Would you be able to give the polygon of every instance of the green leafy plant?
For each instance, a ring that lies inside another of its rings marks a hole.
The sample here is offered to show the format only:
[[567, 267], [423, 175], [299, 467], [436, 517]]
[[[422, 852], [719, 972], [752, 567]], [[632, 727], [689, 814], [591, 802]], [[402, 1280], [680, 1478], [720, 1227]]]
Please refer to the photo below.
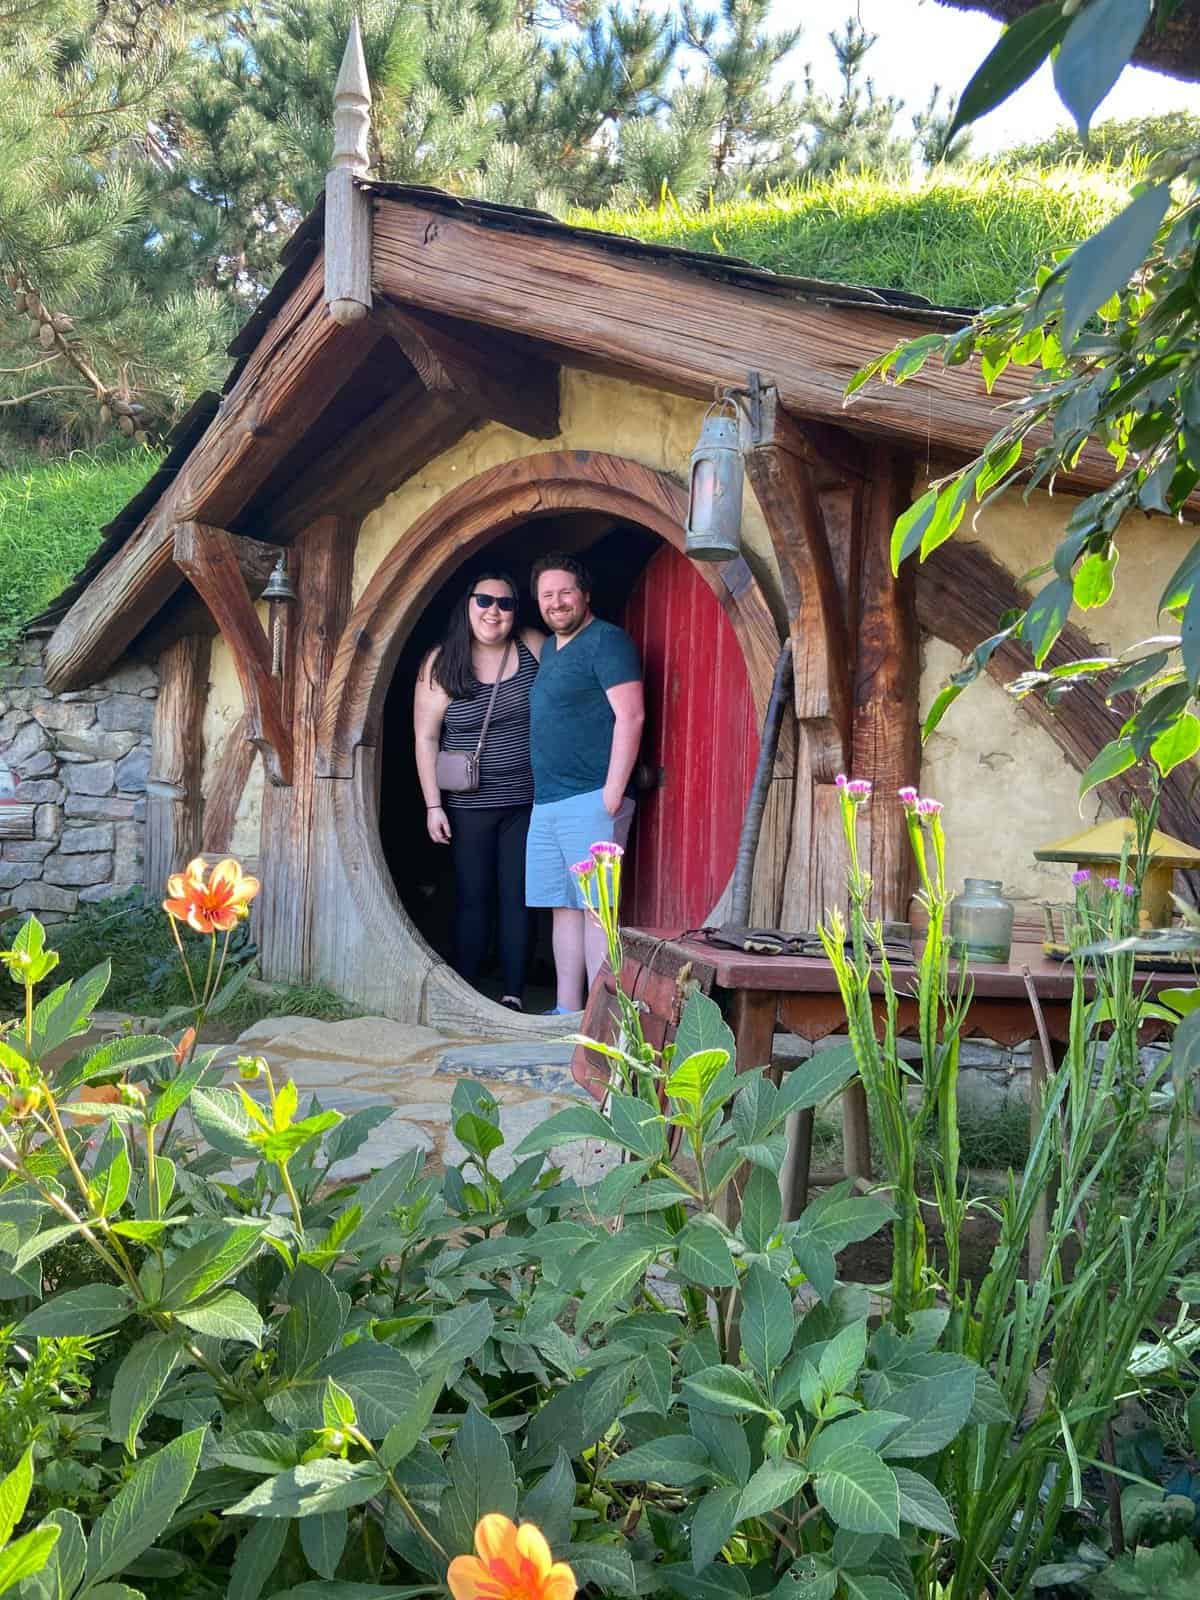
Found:
[[0, 1483], [0, 1593], [7, 1593], [23, 1580], [40, 1572], [51, 1558], [60, 1533], [59, 1528], [52, 1524], [42, 1524], [13, 1540], [12, 1535], [25, 1510], [33, 1483], [32, 1450], [27, 1450], [16, 1466]]
[[[1052, 1555], [1065, 1514], [1084, 1505], [1083, 1471], [1104, 1470], [1114, 1486], [1111, 1420], [1130, 1382], [1131, 1364], [1191, 1250], [1199, 1218], [1188, 1104], [1200, 1013], [1180, 1024], [1171, 1059], [1142, 1074], [1137, 1031], [1145, 1002], [1135, 981], [1129, 929], [1136, 922], [1137, 882], [1125, 863], [1117, 886], [1094, 911], [1082, 888], [1069, 1041], [1062, 1064], [1053, 1073], [1024, 1171], [1012, 1173], [999, 1206], [999, 1239], [977, 1292], [959, 1276], [959, 1237], [973, 1202], [961, 1172], [957, 1112], [958, 1043], [972, 991], [968, 973], [949, 948], [941, 805], [901, 789], [930, 930], [913, 981], [905, 985], [882, 952], [882, 930], [869, 919], [871, 885], [857, 858], [858, 815], [872, 797], [868, 782], [841, 780], [843, 825], [849, 854], [851, 955], [845, 954], [843, 920], [833, 914], [823, 935], [846, 1005], [850, 1035], [877, 1128], [887, 1187], [897, 1214], [887, 1326], [891, 1339], [933, 1310], [946, 1319], [945, 1348], [980, 1363], [1000, 1419], [1020, 1418], [1018, 1434], [1002, 1421], [965, 1432], [947, 1447], [936, 1480], [962, 1535], [942, 1591], [954, 1600], [973, 1600], [986, 1580], [1013, 1597], [1025, 1594]], [[920, 1059], [905, 1063], [897, 1048], [897, 1014], [903, 986], [916, 1001]], [[1043, 1259], [1036, 1282], [1026, 1280], [1024, 1263], [1036, 1218], [1050, 1200]], [[936, 1210], [947, 1243], [944, 1268], [931, 1261], [921, 1214]], [[1132, 1194], [1127, 1188], [1124, 1152], [1137, 1145], [1146, 1155]], [[933, 1196], [924, 1199], [916, 1188], [922, 1153], [933, 1174]], [[1147, 1142], [1144, 1133], [1156, 1108], [1166, 1116], [1165, 1138]], [[1049, 1048], [1035, 993], [1029, 995], [1048, 1056]], [[1139, 819], [1143, 837], [1154, 821], [1149, 812]], [[1085, 946], [1085, 938], [1100, 931], [1104, 942]], [[1169, 1170], [1173, 1152], [1183, 1171]]]
[[[1031, 385], [975, 460], [929, 488], [895, 524], [892, 566], [916, 554], [923, 561], [961, 525], [969, 509], [1021, 484], [1027, 491], [1072, 468], [1090, 440], [1105, 448], [1114, 463], [1113, 482], [1072, 506], [1058, 547], [1037, 574], [1048, 579], [1025, 608], [1003, 619], [938, 696], [926, 722], [927, 734], [1003, 643], [1019, 638], [1030, 648], [1033, 668], [1012, 685], [1015, 694], [1045, 692], [1053, 702], [1075, 684], [1099, 674], [1107, 698], [1122, 714], [1118, 732], [1084, 773], [1084, 792], [1146, 761], [1164, 776], [1200, 752], [1200, 719], [1193, 708], [1200, 683], [1200, 544], [1193, 548], [1164, 586], [1144, 640], [1125, 651], [1046, 668], [1073, 605], [1087, 611], [1103, 606], [1114, 592], [1120, 535], [1131, 512], [1180, 515], [1200, 480], [1200, 404], [1194, 283], [1200, 205], [1194, 141], [1183, 140], [1148, 164], [1121, 211], [1072, 250], [1056, 250], [1042, 266], [1030, 258], [1030, 287], [979, 315], [956, 333], [927, 335], [884, 354], [853, 378], [847, 399], [871, 379], [905, 382], [937, 355], [949, 367], [977, 359], [988, 389], [1008, 366], [1029, 371]], [[1180, 7], [1174, 0], [1047, 0], [1009, 27], [961, 95], [954, 127], [964, 127], [1003, 101], [1052, 56], [1056, 88], [1085, 138], [1094, 112], [1122, 71], [1147, 27], [1167, 25]]]
[[[495, 1098], [479, 1083], [456, 1084], [450, 1118], [465, 1159], [436, 1173], [415, 1147], [360, 1182], [338, 1177], [390, 1107], [340, 1113], [301, 1097], [263, 1058], [243, 1058], [234, 1084], [195, 1036], [123, 1036], [72, 1051], [105, 990], [105, 967], [51, 988], [57, 958], [32, 918], [2, 956], [22, 1003], [0, 1038], [0, 1297], [31, 1374], [71, 1373], [56, 1402], [95, 1466], [85, 1485], [45, 1472], [36, 1511], [56, 1539], [43, 1571], [23, 1579], [25, 1600], [123, 1600], [167, 1591], [358, 1600], [444, 1594], [451, 1564], [469, 1554], [483, 1516], [534, 1522], [581, 1585], [606, 1596], [772, 1595], [773, 1600], [975, 1600], [992, 1573], [1017, 1596], [1061, 1549], [1064, 1517], [1105, 1449], [1105, 1427], [1196, 1227], [1191, 1180], [1172, 1191], [1163, 1154], [1132, 1201], [1119, 1188], [1115, 1155], [1168, 1082], [1186, 1084], [1193, 1045], [1190, 1016], [1180, 1027], [1172, 1073], [1142, 1082], [1131, 1068], [1128, 1034], [1079, 989], [1072, 1052], [1053, 1084], [1039, 1137], [1000, 1206], [1001, 1240], [978, 1294], [926, 1250], [921, 1211], [936, 1205], [948, 1239], [973, 1204], [955, 1167], [957, 1023], [970, 992], [946, 949], [940, 818], [912, 800], [912, 829], [933, 931], [917, 980], [923, 1057], [912, 1104], [894, 1046], [895, 982], [883, 963], [885, 1028], [879, 1041], [865, 1011], [875, 939], [853, 829], [864, 787], [846, 785], [853, 955], [841, 959], [851, 1038], [777, 1083], [765, 1063], [735, 1062], [732, 1036], [711, 999], [690, 993], [672, 1046], [655, 1052], [623, 995], [607, 1103], [568, 1105], [508, 1150]], [[778, 1191], [787, 1117], [837, 1095], [860, 1069], [879, 1120], [886, 1176], [877, 1191], [839, 1183], [786, 1219]], [[891, 1224], [897, 1267], [881, 1300], [838, 1280], [837, 1254]], [[620, 972], [620, 855], [597, 854], [583, 874]], [[1056, 1183], [1044, 1275], [1027, 1285], [1020, 1264], [1034, 1205]], [[589, 1182], [566, 1177], [556, 1152], [578, 1143], [609, 1149], [617, 1163]], [[193, 924], [224, 914], [209, 881], [171, 889]], [[194, 997], [201, 1022], [221, 980], [218, 926]], [[58, 1413], [33, 1436], [31, 1460], [61, 1460]], [[65, 1249], [85, 1253], [90, 1269], [47, 1270]], [[924, 1169], [936, 1174], [933, 1201], [915, 1196]]]

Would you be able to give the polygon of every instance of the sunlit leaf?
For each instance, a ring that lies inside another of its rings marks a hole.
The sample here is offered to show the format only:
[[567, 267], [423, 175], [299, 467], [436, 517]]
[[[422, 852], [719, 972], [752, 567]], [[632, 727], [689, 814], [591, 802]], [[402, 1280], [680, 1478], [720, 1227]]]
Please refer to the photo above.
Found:
[[1112, 293], [1126, 284], [1143, 261], [1170, 204], [1170, 184], [1160, 183], [1146, 188], [1115, 218], [1081, 245], [1073, 255], [1063, 281], [1063, 337], [1069, 343], [1098, 308]]
[[1192, 758], [1200, 748], [1200, 719], [1190, 713], [1183, 713], [1174, 725], [1154, 740], [1150, 748], [1150, 755], [1164, 777], [1182, 763]]
[[959, 99], [952, 125], [947, 134], [947, 143], [962, 128], [977, 120], [1002, 102], [1033, 75], [1064, 36], [1070, 21], [1063, 17], [1058, 0], [1040, 6], [1008, 28], [970, 80]]
[[1150, 17], [1151, 0], [1094, 0], [1076, 12], [1053, 62], [1053, 77], [1060, 98], [1074, 117], [1081, 137], [1086, 139], [1092, 116], [1118, 79]]
[[1119, 775], [1135, 764], [1137, 757], [1131, 743], [1126, 739], [1118, 739], [1107, 744], [1092, 761], [1083, 774], [1080, 783], [1080, 798], [1098, 786]]

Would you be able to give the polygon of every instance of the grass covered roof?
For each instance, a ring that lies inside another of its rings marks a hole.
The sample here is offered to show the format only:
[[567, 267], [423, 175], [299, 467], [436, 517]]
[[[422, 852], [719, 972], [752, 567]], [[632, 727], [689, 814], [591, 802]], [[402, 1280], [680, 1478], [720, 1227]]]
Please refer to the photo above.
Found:
[[765, 198], [682, 207], [669, 196], [656, 208], [570, 212], [571, 224], [627, 234], [648, 242], [736, 256], [773, 271], [922, 294], [937, 305], [977, 309], [1006, 299], [1031, 277], [1033, 267], [1052, 251], [1075, 245], [1108, 220], [1127, 198], [1129, 174], [1074, 167], [1014, 172], [988, 166], [936, 174], [915, 185], [870, 175], [844, 176], [779, 189]]
[[[1103, 223], [1123, 204], [1131, 174], [1078, 167], [1015, 172], [983, 167], [935, 175], [915, 185], [869, 176], [846, 176], [780, 189], [765, 198], [683, 208], [669, 196], [656, 208], [570, 213], [571, 224], [631, 235], [647, 242], [735, 256], [772, 271], [922, 294], [937, 305], [974, 308], [1004, 300], [1028, 280], [1034, 267], [1052, 251], [1076, 244]], [[41, 611], [82, 567], [99, 542], [101, 527], [117, 515], [160, 463], [159, 453], [115, 450], [94, 458], [78, 452], [69, 461], [29, 462], [0, 473], [0, 650], [24, 622]]]

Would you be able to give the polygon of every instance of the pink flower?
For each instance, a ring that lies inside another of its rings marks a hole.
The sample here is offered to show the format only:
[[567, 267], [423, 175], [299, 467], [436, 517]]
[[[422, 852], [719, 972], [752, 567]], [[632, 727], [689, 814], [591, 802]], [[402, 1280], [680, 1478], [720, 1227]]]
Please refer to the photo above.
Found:
[[597, 869], [597, 864], [595, 860], [589, 857], [570, 866], [569, 870], [572, 875], [582, 881], [594, 875]]
[[619, 844], [609, 841], [601, 841], [590, 846], [590, 854], [597, 864], [604, 859], [619, 860], [624, 856], [624, 850]]
[[1128, 898], [1132, 899], [1136, 897], [1138, 892], [1136, 884], [1128, 883], [1122, 886], [1122, 892]]
[[846, 792], [856, 801], [864, 801], [871, 796], [873, 785], [869, 780], [853, 779], [846, 784]]
[[942, 803], [934, 798], [922, 797], [917, 802], [917, 813], [923, 819], [931, 819], [941, 814], [944, 808]]
[[1079, 869], [1071, 874], [1071, 882], [1076, 885], [1082, 885], [1087, 883], [1090, 879], [1091, 873], [1086, 869]]
[[845, 774], [838, 774], [835, 779], [835, 786], [843, 790], [847, 788], [848, 780]]
[[918, 792], [916, 788], [911, 786], [904, 786], [897, 791], [898, 797], [906, 810], [911, 812], [917, 808], [918, 802]]
[[1119, 892], [1122, 887], [1120, 880], [1115, 877], [1105, 877], [1102, 881], [1105, 888], [1113, 892]]

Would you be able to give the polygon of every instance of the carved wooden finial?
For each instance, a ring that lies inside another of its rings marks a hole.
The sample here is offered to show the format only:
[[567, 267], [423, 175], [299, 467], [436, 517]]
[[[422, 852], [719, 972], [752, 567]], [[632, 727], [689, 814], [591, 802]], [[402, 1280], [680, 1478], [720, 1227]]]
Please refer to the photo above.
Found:
[[371, 307], [371, 202], [358, 182], [369, 174], [369, 163], [371, 95], [357, 14], [353, 19], [334, 91], [334, 141], [331, 171], [327, 175], [325, 193], [325, 299], [334, 321], [347, 326], [366, 317]]
[[345, 168], [360, 176], [366, 176], [370, 166], [369, 147], [371, 95], [359, 22], [357, 15], [353, 18], [334, 92], [334, 142], [332, 164], [334, 169]]

